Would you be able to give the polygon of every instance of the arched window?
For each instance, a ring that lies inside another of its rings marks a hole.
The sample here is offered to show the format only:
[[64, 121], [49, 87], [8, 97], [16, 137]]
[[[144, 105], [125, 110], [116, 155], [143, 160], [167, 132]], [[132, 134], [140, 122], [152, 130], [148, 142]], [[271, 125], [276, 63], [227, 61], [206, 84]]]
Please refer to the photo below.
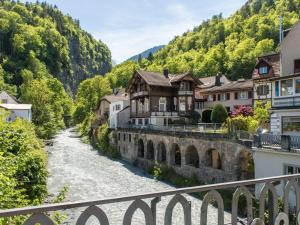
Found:
[[150, 139], [147, 143], [147, 159], [150, 160], [154, 160], [154, 146], [152, 141]]
[[221, 162], [221, 158], [219, 153], [218, 150], [214, 149], [211, 149], [206, 152], [206, 157], [205, 164], [207, 167], [211, 167], [215, 169], [221, 169], [222, 167]]
[[192, 166], [198, 168], [199, 168], [199, 156], [197, 150], [194, 146], [189, 146], [186, 151], [185, 156], [186, 161], [186, 165]]
[[166, 111], [166, 106], [167, 100], [166, 102], [166, 97], [160, 97], [159, 100], [159, 111], [162, 112]]
[[138, 144], [138, 157], [143, 158], [144, 158], [144, 143], [142, 139], [139, 139]]

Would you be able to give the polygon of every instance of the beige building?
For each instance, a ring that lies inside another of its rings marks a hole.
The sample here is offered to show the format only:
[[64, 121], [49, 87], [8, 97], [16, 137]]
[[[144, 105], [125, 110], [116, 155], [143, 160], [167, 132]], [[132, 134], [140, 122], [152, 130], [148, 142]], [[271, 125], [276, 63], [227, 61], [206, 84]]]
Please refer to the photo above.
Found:
[[280, 75], [269, 79], [272, 83], [272, 98], [271, 121], [271, 132], [281, 134], [300, 135], [300, 20], [289, 32], [285, 32], [285, 36], [280, 46]]
[[199, 87], [196, 92], [196, 107], [200, 113], [204, 110], [202, 109], [212, 108], [219, 103], [225, 106], [228, 112], [233, 111], [237, 107], [243, 105], [248, 106], [252, 106], [252, 102], [253, 94], [252, 92], [253, 88], [253, 84], [252, 80], [240, 79], [236, 81], [231, 81], [227, 79], [224, 75], [217, 75], [217, 76], [199, 79], [205, 84], [200, 86]]

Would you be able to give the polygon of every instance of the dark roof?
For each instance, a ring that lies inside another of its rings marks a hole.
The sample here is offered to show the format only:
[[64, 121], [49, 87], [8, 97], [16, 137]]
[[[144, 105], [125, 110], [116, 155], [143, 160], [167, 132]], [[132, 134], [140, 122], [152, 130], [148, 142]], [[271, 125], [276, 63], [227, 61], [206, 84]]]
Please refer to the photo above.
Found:
[[113, 95], [115, 94], [110, 95], [107, 95], [101, 98], [101, 102], [103, 100], [109, 101], [107, 102], [112, 103], [118, 101], [129, 100], [128, 94], [126, 93], [122, 93], [122, 94]]
[[[211, 87], [215, 86], [215, 82], [216, 76], [209, 76], [211, 77], [206, 77], [198, 79], [203, 83], [203, 84], [198, 87], [202, 89], [208, 88], [212, 88]], [[225, 84], [229, 83], [231, 81], [224, 75], [222, 75], [220, 80], [222, 85]]]
[[165, 77], [165, 76], [159, 73], [157, 73], [145, 71], [137, 70], [139, 71], [136, 71], [145, 81], [147, 84], [155, 86], [160, 86], [171, 87], [171, 85], [169, 77]]
[[203, 92], [222, 92], [226, 91], [243, 90], [252, 89], [253, 87], [253, 81], [251, 80], [240, 79], [236, 81], [230, 81], [227, 83], [221, 86], [214, 86], [214, 87], [202, 90], [200, 91]]

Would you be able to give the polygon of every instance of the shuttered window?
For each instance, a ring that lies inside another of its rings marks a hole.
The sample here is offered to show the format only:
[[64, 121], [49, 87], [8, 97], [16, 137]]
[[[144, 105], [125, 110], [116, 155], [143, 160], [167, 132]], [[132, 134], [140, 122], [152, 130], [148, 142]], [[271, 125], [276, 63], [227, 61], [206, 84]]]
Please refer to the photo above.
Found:
[[294, 67], [294, 73], [300, 73], [300, 59], [296, 59], [298, 60], [295, 60]]

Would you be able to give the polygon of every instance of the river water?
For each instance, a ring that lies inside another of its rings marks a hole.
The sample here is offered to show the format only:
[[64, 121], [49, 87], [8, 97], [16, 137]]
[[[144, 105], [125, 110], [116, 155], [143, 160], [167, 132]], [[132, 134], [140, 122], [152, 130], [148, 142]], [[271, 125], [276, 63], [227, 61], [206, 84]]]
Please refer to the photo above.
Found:
[[[124, 161], [115, 161], [101, 155], [88, 144], [84, 144], [73, 129], [69, 129], [59, 133], [54, 140], [53, 146], [46, 147], [49, 154], [49, 159], [48, 170], [50, 174], [48, 181], [48, 189], [50, 194], [56, 195], [62, 187], [67, 186], [69, 189], [66, 195], [65, 202], [84, 200], [91, 200], [128, 195], [167, 190], [174, 190], [175, 188], [165, 183], [153, 180], [148, 174]], [[121, 225], [126, 210], [131, 202], [105, 205], [101, 207], [107, 215], [111, 225]], [[192, 224], [200, 224], [200, 211], [201, 201], [191, 196], [186, 196], [191, 203], [192, 209]], [[163, 197], [157, 206], [157, 225], [163, 224], [163, 220], [165, 209], [171, 197]], [[80, 214], [84, 209], [69, 210], [62, 212], [68, 216], [64, 224], [76, 224], [76, 220]], [[181, 206], [177, 205], [174, 210], [173, 215], [173, 225], [184, 225]], [[134, 215], [132, 225], [142, 225], [146, 223], [143, 214], [138, 210]], [[209, 206], [208, 217], [209, 224], [217, 224], [217, 210]], [[87, 223], [87, 225], [99, 224], [95, 217], [91, 217]], [[230, 220], [230, 214], [225, 213], [225, 221], [227, 224]]]

